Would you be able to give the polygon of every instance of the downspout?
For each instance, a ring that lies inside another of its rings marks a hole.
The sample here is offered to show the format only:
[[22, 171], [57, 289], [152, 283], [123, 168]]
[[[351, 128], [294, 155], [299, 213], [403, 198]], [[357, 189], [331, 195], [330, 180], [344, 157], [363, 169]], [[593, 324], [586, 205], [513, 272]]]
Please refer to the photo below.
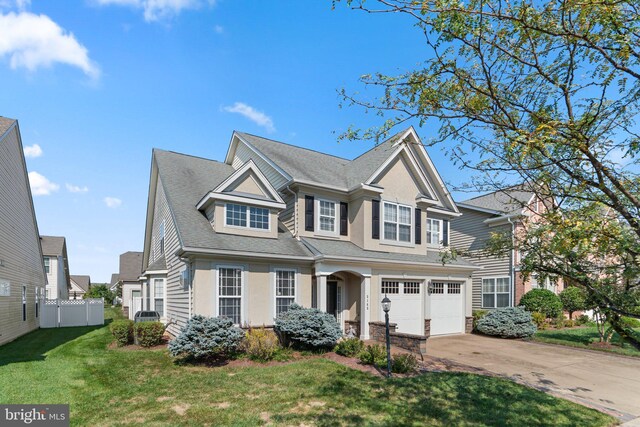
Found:
[[510, 268], [510, 274], [511, 290], [512, 290], [511, 294], [512, 306], [515, 306], [515, 224], [510, 217], [506, 217], [508, 221], [511, 225], [512, 230], [511, 231], [512, 242]]
[[290, 189], [290, 185], [288, 184], [285, 188], [294, 198], [294, 228], [293, 237], [299, 240], [298, 231], [298, 207], [297, 194]]

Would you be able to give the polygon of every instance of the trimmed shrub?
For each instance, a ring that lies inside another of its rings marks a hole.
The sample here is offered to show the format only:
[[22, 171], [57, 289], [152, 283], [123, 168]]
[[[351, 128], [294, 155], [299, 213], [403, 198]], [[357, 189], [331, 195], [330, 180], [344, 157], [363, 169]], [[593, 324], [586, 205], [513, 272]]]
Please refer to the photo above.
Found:
[[556, 328], [560, 329], [565, 327], [565, 319], [563, 315], [562, 314], [558, 316], [553, 320], [553, 326]]
[[564, 319], [564, 327], [567, 328], [571, 328], [575, 326], [575, 324], [574, 320], [570, 319]]
[[158, 345], [162, 342], [162, 339], [165, 329], [164, 325], [160, 322], [140, 322], [134, 324], [134, 333], [138, 344], [143, 347], [150, 347]]
[[487, 335], [498, 336], [504, 338], [520, 338], [532, 336], [536, 331], [536, 327], [532, 320], [530, 313], [519, 307], [508, 307], [494, 310], [489, 313], [478, 322], [478, 331]]
[[274, 328], [284, 346], [292, 346], [303, 350], [330, 349], [334, 347], [336, 343], [342, 336], [342, 332], [334, 316], [316, 309], [310, 308], [304, 308], [296, 304], [292, 304], [287, 311], [283, 313], [276, 319]]
[[397, 373], [407, 373], [415, 371], [417, 369], [418, 363], [416, 356], [412, 354], [399, 354], [392, 358], [392, 372]]
[[112, 334], [115, 338], [118, 347], [121, 347], [131, 343], [133, 340], [133, 329], [134, 321], [127, 319], [121, 319], [119, 320], [115, 320], [111, 323], [109, 327]]
[[208, 359], [226, 357], [235, 352], [241, 344], [246, 334], [239, 328], [234, 326], [232, 320], [225, 317], [207, 317], [200, 315], [194, 315], [187, 323], [177, 338], [169, 343], [169, 351], [172, 356], [177, 357], [184, 357], [189, 359], [204, 360]]
[[584, 310], [586, 307], [586, 300], [587, 296], [584, 290], [575, 286], [571, 286], [563, 290], [559, 295], [564, 311], [568, 312], [570, 319], [573, 319], [573, 314], [575, 311]]
[[562, 304], [559, 297], [551, 291], [546, 289], [533, 289], [522, 296], [520, 302], [520, 306], [530, 312], [541, 312], [548, 318], [552, 319], [558, 317], [562, 312]]
[[472, 314], [473, 318], [473, 328], [474, 332], [477, 328], [477, 325], [478, 321], [484, 317], [488, 312], [488, 310], [473, 310]]
[[590, 319], [588, 315], [584, 314], [582, 314], [575, 319], [575, 325], [580, 326], [584, 325], [590, 322]]
[[386, 351], [382, 345], [378, 344], [371, 345], [367, 345], [358, 356], [359, 359], [362, 364], [371, 365], [382, 366], [386, 366], [387, 362]]
[[250, 359], [264, 362], [272, 360], [274, 358], [280, 347], [278, 339], [276, 335], [273, 331], [262, 328], [250, 328], [247, 332], [242, 348]]
[[546, 329], [547, 325], [547, 320], [545, 314], [538, 312], [533, 312], [532, 314], [531, 312], [532, 320], [536, 325], [538, 329]]
[[364, 346], [364, 342], [357, 338], [349, 338], [345, 339], [342, 339], [336, 346], [334, 350], [337, 354], [348, 357], [352, 357], [356, 356], [363, 350]]

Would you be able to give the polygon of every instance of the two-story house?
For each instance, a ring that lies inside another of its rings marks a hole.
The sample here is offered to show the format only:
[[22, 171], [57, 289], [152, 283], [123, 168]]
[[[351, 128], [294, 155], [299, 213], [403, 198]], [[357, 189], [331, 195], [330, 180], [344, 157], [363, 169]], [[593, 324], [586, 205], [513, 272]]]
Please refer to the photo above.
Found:
[[461, 215], [413, 128], [409, 128], [352, 160], [234, 131], [224, 163], [158, 149], [153, 149], [143, 258], [144, 272], [143, 297], [145, 308], [160, 311], [164, 319], [176, 322], [168, 330], [175, 335], [192, 315], [227, 316], [240, 325], [273, 325], [275, 318], [293, 303], [333, 313], [343, 329], [354, 327], [362, 338], [369, 338], [369, 322], [385, 318], [379, 303], [386, 294], [393, 301], [390, 316], [399, 331], [416, 335], [462, 333], [470, 329], [471, 303], [471, 274], [476, 267], [461, 259], [443, 265], [439, 252], [449, 243], [449, 221]]
[[[518, 305], [521, 297], [531, 289], [543, 287], [558, 293], [563, 289], [562, 280], [552, 281], [547, 277], [543, 284], [534, 273], [525, 280], [519, 271], [520, 253], [517, 247], [518, 236], [522, 236], [522, 229], [540, 219], [538, 215], [547, 205], [529, 188], [522, 184], [476, 197], [456, 203], [463, 215], [454, 219], [451, 223], [451, 243], [452, 247], [474, 255], [469, 255], [468, 260], [483, 268], [473, 272], [472, 301], [473, 309], [491, 309]], [[514, 249], [508, 254], [503, 256], [489, 255], [486, 251], [486, 246], [493, 232], [507, 235], [514, 239]]]
[[88, 292], [91, 287], [91, 283], [90, 276], [86, 275], [70, 275], [70, 281], [71, 287], [69, 293], [69, 299], [83, 299], [85, 294]]
[[110, 287], [115, 293], [120, 286], [121, 290], [123, 314], [133, 320], [136, 312], [142, 309], [141, 291], [141, 285], [140, 278], [142, 271], [142, 259], [143, 253], [136, 251], [129, 251], [119, 255], [119, 273], [112, 275], [112, 283]]
[[68, 299], [71, 287], [67, 252], [66, 241], [65, 237], [53, 236], [40, 236], [44, 265], [47, 278], [46, 295], [46, 299]]
[[40, 306], [46, 283], [38, 229], [29, 182], [19, 127], [17, 121], [0, 116], [0, 346], [39, 327]]

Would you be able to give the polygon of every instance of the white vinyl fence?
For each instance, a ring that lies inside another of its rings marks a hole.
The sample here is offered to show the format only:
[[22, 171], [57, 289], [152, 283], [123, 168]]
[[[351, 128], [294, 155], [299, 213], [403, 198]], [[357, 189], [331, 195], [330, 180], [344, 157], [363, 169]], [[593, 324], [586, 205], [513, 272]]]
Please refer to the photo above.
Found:
[[40, 319], [40, 327], [45, 328], [68, 327], [73, 326], [104, 325], [104, 298], [97, 299], [71, 300], [56, 299], [58, 300], [44, 300], [42, 307]]

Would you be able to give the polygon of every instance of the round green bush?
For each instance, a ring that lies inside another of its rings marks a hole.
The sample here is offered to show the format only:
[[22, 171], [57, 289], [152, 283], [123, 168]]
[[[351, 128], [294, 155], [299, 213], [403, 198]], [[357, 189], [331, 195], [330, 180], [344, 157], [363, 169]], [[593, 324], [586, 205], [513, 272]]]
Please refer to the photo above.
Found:
[[117, 346], [121, 347], [131, 343], [133, 340], [133, 331], [134, 321], [127, 319], [120, 319], [112, 322], [109, 327], [112, 334], [115, 338]]
[[407, 373], [412, 372], [416, 370], [418, 366], [418, 362], [416, 356], [412, 354], [400, 354], [392, 357], [392, 372], [397, 373]]
[[520, 302], [520, 306], [530, 312], [539, 312], [544, 314], [548, 318], [556, 318], [562, 314], [562, 303], [559, 297], [551, 291], [546, 289], [533, 289], [522, 296]]
[[358, 356], [361, 363], [366, 365], [385, 366], [387, 365], [387, 360], [386, 349], [382, 345], [378, 344], [374, 344], [372, 345], [368, 345], [362, 350]]
[[334, 350], [337, 354], [348, 357], [352, 357], [356, 356], [363, 350], [364, 346], [364, 342], [357, 338], [348, 338], [340, 341], [336, 346]]
[[134, 329], [134, 333], [138, 344], [143, 347], [150, 347], [158, 345], [162, 342], [162, 339], [165, 329], [164, 325], [160, 322], [140, 322], [135, 324]]
[[243, 343], [242, 348], [249, 358], [256, 361], [265, 362], [272, 360], [276, 355], [281, 346], [276, 335], [272, 330], [268, 330], [264, 328], [251, 328], [247, 331], [245, 339]]
[[287, 311], [279, 315], [275, 322], [274, 328], [285, 345], [291, 345], [300, 349], [331, 349], [342, 336], [342, 332], [334, 316], [328, 313], [315, 309], [302, 307], [296, 304], [292, 304]]
[[169, 344], [168, 348], [171, 355], [175, 357], [181, 357], [189, 359], [202, 360], [217, 358], [224, 358], [237, 350], [245, 337], [244, 331], [239, 328], [234, 326], [231, 319], [224, 317], [207, 317], [200, 315], [195, 315], [189, 320], [176, 339], [172, 340]]
[[507, 307], [493, 310], [478, 321], [477, 330], [485, 335], [498, 336], [504, 338], [522, 338], [532, 336], [537, 330], [530, 313], [519, 307]]
[[559, 295], [564, 311], [568, 311], [570, 319], [572, 319], [573, 312], [586, 309], [586, 300], [587, 296], [585, 291], [583, 289], [573, 286], [571, 286], [563, 290]]

